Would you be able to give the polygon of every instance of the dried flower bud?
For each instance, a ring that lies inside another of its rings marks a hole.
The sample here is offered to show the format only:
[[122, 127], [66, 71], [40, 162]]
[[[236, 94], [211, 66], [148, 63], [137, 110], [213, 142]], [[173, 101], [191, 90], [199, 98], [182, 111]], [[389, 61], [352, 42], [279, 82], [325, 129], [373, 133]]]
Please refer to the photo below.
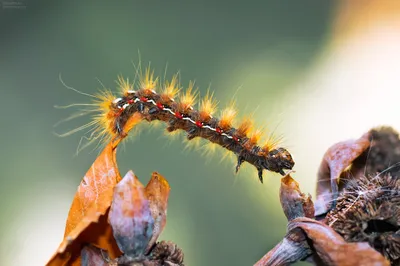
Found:
[[154, 219], [151, 214], [148, 201], [146, 197], [144, 187], [133, 173], [130, 170], [126, 175], [114, 188], [114, 195], [109, 214], [109, 221], [112, 227], [114, 237], [120, 249], [125, 255], [125, 256], [134, 258], [143, 255], [146, 248], [152, 236], [153, 232]]
[[310, 194], [306, 195], [302, 193], [297, 182], [288, 174], [281, 179], [280, 196], [281, 205], [284, 212], [286, 216], [289, 221], [299, 217], [305, 217], [314, 218], [314, 206]]

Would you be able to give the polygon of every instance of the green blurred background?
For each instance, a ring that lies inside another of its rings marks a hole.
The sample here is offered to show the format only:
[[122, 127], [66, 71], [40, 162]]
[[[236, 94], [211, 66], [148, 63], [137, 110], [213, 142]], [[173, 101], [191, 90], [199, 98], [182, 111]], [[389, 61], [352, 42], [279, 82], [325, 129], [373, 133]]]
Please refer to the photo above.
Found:
[[[67, 85], [88, 93], [94, 93], [101, 87], [96, 78], [112, 89], [116, 88], [115, 80], [119, 73], [134, 78], [134, 63], [138, 63], [140, 50], [142, 65], [150, 62], [156, 73], [163, 76], [168, 62], [167, 77], [180, 70], [182, 83], [185, 87], [190, 80], [195, 80], [203, 95], [210, 84], [222, 108], [234, 97], [237, 101], [240, 114], [254, 113], [255, 122], [285, 137], [284, 129], [290, 127], [285, 120], [291, 87], [309, 71], [326, 42], [335, 5], [329, 1], [247, 1], [237, 2], [225, 1], [127, 1], [111, 2], [69, 1], [64, 3], [52, 1], [25, 1], [22, 9], [1, 8], [0, 13], [0, 109], [1, 113], [0, 236], [0, 265], [43, 265], [61, 242], [67, 213], [78, 184], [98, 153], [89, 148], [74, 156], [78, 144], [83, 132], [64, 138], [56, 137], [53, 132], [62, 133], [88, 122], [90, 117], [70, 121], [56, 128], [52, 126], [77, 109], [57, 110], [52, 106], [89, 101], [90, 99], [66, 89], [59, 80], [59, 72]], [[149, 131], [144, 124], [141, 133], [119, 150], [118, 159], [122, 175], [131, 168], [145, 184], [153, 171], [158, 171], [167, 178], [172, 188], [169, 202], [167, 227], [160, 238], [174, 241], [184, 250], [186, 265], [252, 265], [279, 241], [285, 233], [286, 220], [281, 210], [278, 197], [279, 175], [266, 173], [264, 186], [259, 183], [254, 169], [247, 169], [234, 176], [234, 160], [220, 161], [220, 152], [208, 157], [194, 150], [184, 151], [183, 136], [171, 140], [164, 136], [164, 126]], [[287, 136], [282, 144], [290, 149], [297, 146], [293, 140]], [[313, 178], [302, 186], [313, 188]]]

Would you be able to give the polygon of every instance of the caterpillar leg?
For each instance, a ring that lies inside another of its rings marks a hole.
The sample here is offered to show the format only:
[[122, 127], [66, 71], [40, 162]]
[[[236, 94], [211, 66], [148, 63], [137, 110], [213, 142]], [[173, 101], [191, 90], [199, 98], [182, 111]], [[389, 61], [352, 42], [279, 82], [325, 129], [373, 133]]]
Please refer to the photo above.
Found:
[[263, 168], [257, 168], [258, 172], [258, 176], [261, 183], [263, 183]]
[[239, 155], [238, 158], [236, 168], [236, 174], [239, 170], [241, 165], [244, 161], [245, 158], [243, 156]]

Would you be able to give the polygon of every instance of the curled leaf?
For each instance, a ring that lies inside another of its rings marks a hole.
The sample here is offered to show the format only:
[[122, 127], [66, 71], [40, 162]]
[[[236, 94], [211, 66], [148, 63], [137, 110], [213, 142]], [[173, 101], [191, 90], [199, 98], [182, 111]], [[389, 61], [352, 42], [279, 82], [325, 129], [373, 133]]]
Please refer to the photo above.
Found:
[[299, 228], [304, 232], [307, 238], [311, 241], [313, 249], [314, 249], [325, 265], [340, 266], [372, 265], [377, 266], [390, 266], [389, 262], [378, 252], [371, 247], [366, 242], [352, 243], [348, 243], [337, 233], [330, 227], [318, 221], [307, 218], [298, 218], [288, 223], [288, 234], [292, 234]]
[[318, 216], [327, 213], [332, 207], [332, 202], [335, 202], [338, 196], [338, 180], [340, 176], [352, 163], [356, 159], [365, 151], [367, 150], [370, 145], [370, 133], [368, 132], [360, 138], [356, 140], [349, 140], [337, 143], [328, 149], [323, 158], [318, 172], [317, 189], [317, 199], [315, 203], [315, 215]]
[[[121, 141], [126, 135], [119, 136], [111, 140], [94, 162], [82, 180], [74, 197], [68, 216], [63, 240], [56, 252], [46, 265], [52, 266], [67, 265], [80, 265], [80, 252], [83, 245], [89, 243], [108, 251], [112, 259], [122, 254], [113, 237], [111, 228], [107, 221], [108, 211], [112, 200], [114, 187], [121, 179], [116, 161], [116, 148]], [[137, 113], [130, 117], [124, 128], [124, 132], [127, 132], [142, 120], [141, 114]]]
[[108, 250], [112, 256], [119, 256], [120, 252], [112, 236], [110, 227], [107, 222], [106, 215], [112, 200], [114, 186], [121, 180], [116, 163], [116, 147], [115, 143], [111, 142], [106, 147], [90, 168], [82, 180], [74, 197], [67, 219], [64, 239], [55, 253], [47, 265], [52, 266], [69, 264], [72, 265], [80, 265], [80, 252], [81, 248], [84, 243], [91, 243], [103, 249]]
[[289, 222], [288, 227], [288, 231], [284, 239], [273, 249], [269, 252], [259, 261], [254, 266], [271, 266], [286, 265], [300, 260], [304, 260], [312, 254], [317, 256], [313, 259], [319, 265], [332, 266], [356, 266], [360, 265], [369, 266], [390, 266], [389, 262], [378, 252], [369, 246], [367, 242], [353, 243], [347, 243], [341, 236], [328, 226], [318, 221], [304, 217], [302, 218], [297, 218]]

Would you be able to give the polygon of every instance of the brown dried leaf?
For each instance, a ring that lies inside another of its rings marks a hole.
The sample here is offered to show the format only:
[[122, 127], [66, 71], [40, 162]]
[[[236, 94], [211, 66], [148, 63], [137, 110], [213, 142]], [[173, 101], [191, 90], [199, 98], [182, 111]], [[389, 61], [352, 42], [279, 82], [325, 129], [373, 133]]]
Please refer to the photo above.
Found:
[[[118, 137], [110, 142], [99, 155], [86, 174], [80, 184], [74, 198], [68, 215], [63, 242], [60, 245], [56, 252], [46, 265], [51, 266], [56, 266], [68, 264], [71, 265], [80, 265], [80, 253], [82, 244], [89, 243], [108, 251], [112, 258], [119, 256], [121, 253], [113, 237], [111, 228], [107, 221], [108, 212], [112, 199], [114, 187], [121, 179], [116, 162], [116, 149], [122, 138]], [[138, 113], [130, 117], [124, 128], [124, 132], [127, 132], [140, 122], [143, 117]]]
[[315, 203], [315, 215], [318, 216], [327, 213], [331, 207], [331, 203], [337, 199], [338, 195], [338, 180], [340, 176], [352, 163], [356, 159], [370, 146], [370, 132], [366, 133], [360, 138], [356, 140], [349, 140], [337, 143], [328, 149], [324, 156], [319, 169], [317, 184], [317, 199]]
[[297, 182], [288, 174], [281, 179], [280, 196], [280, 201], [284, 212], [286, 216], [289, 221], [294, 219], [298, 217], [305, 217], [314, 218], [314, 207], [313, 203], [311, 199], [311, 195], [306, 195], [302, 193]]
[[106, 147], [87, 172], [80, 184], [73, 200], [67, 220], [64, 238], [56, 252], [50, 260], [47, 265], [64, 265], [68, 263], [72, 265], [80, 265], [80, 248], [83, 243], [91, 243], [99, 247], [109, 251], [111, 255], [118, 256], [120, 252], [116, 245], [111, 233], [111, 229], [105, 218], [106, 213], [112, 201], [113, 189], [115, 185], [121, 178], [119, 174], [115, 159], [116, 148], [115, 144], [111, 142]]
[[318, 256], [316, 260], [326, 266], [356, 266], [360, 265], [367, 266], [390, 266], [389, 262], [378, 252], [369, 246], [367, 242], [353, 243], [347, 243], [341, 236], [328, 226], [318, 221], [304, 217], [302, 218], [297, 218], [289, 222], [288, 227], [288, 232], [283, 241], [278, 244], [275, 248], [268, 253], [259, 261], [254, 266], [262, 266], [266, 265], [271, 266], [286, 265], [300, 260], [304, 260], [313, 253]]
[[298, 218], [288, 223], [288, 234], [292, 234], [299, 228], [304, 232], [306, 236], [312, 243], [313, 248], [324, 263], [324, 265], [341, 266], [369, 265], [380, 266], [390, 265], [388, 261], [378, 252], [371, 247], [366, 242], [352, 243], [347, 243], [341, 236], [328, 226], [318, 221], [307, 218]]

